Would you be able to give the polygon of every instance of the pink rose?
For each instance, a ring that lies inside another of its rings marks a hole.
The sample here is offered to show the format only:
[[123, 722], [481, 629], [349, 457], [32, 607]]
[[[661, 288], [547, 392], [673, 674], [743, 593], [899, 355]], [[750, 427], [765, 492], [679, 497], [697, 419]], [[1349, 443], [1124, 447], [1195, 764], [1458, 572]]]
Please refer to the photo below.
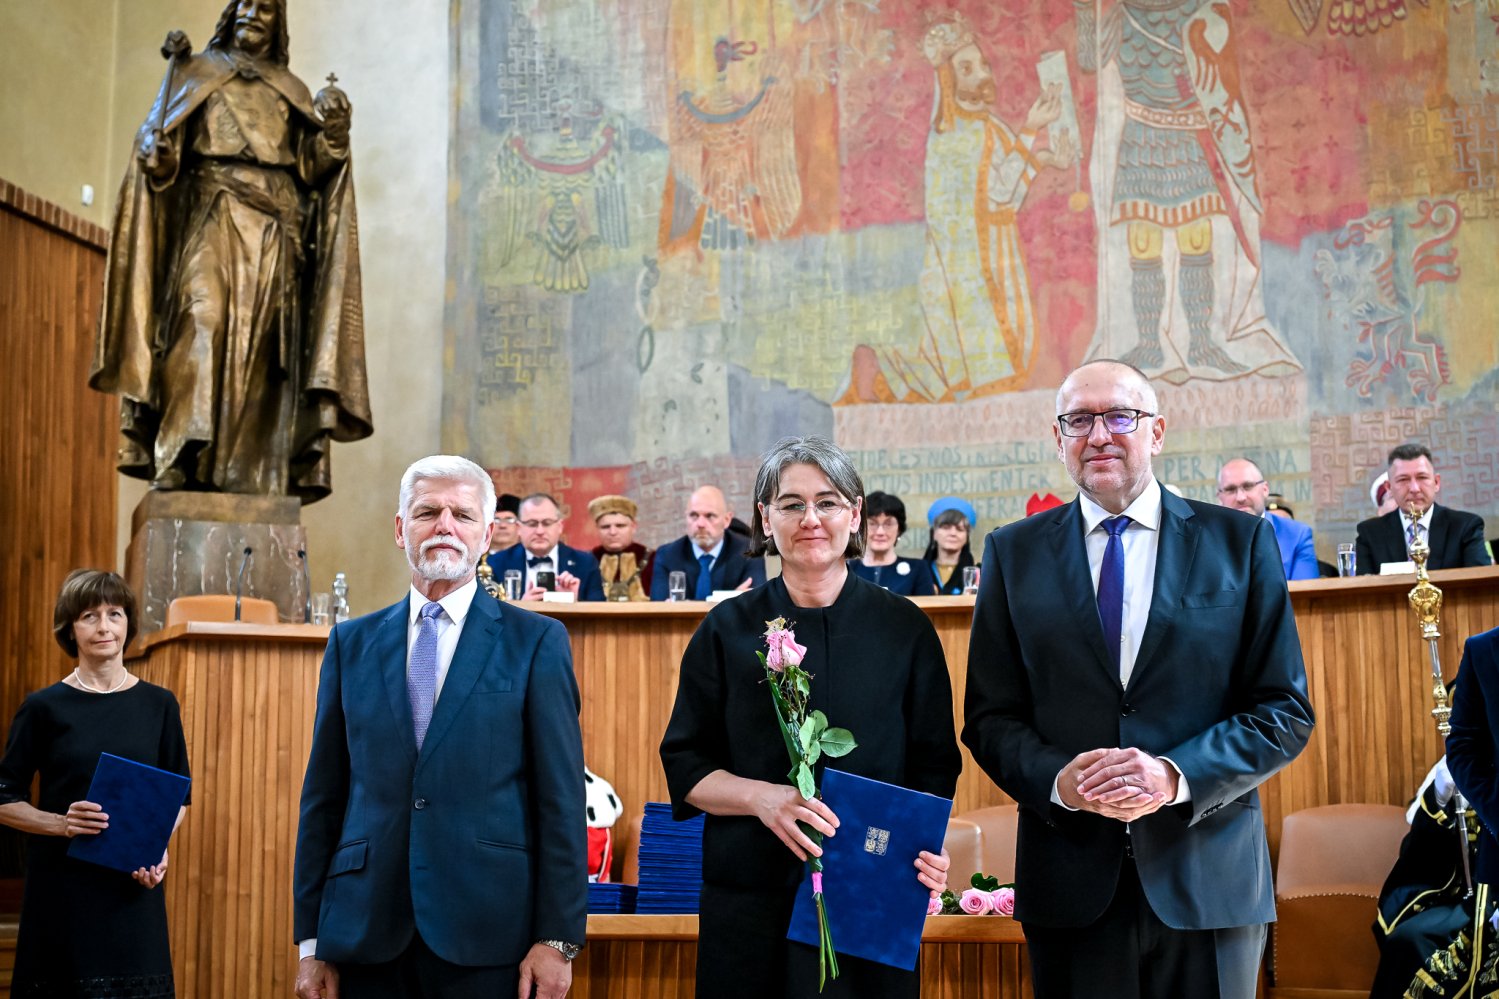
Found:
[[981, 915], [994, 911], [994, 900], [989, 893], [973, 887], [962, 892], [958, 903], [965, 913], [972, 915]]
[[768, 667], [775, 672], [781, 672], [787, 666], [800, 666], [807, 651], [806, 647], [798, 644], [795, 640], [794, 630], [786, 629], [776, 629], [767, 633], [766, 638], [768, 649], [766, 658]]
[[941, 913], [943, 908], [942, 899], [938, 896], [934, 895], [929, 897], [927, 916], [937, 915]]
[[1010, 887], [1001, 887], [994, 894], [994, 909], [1000, 916], [1013, 916], [1015, 904], [1015, 890]]

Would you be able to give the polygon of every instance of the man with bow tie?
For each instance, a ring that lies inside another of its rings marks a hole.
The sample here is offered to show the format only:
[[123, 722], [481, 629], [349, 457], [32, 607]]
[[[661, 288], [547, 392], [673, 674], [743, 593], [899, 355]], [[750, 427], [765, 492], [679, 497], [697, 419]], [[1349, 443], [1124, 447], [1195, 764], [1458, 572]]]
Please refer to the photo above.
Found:
[[1441, 476], [1435, 471], [1432, 452], [1423, 444], [1407, 443], [1395, 447], [1389, 454], [1388, 484], [1397, 508], [1382, 516], [1363, 521], [1357, 527], [1356, 557], [1358, 574], [1378, 574], [1384, 563], [1410, 563], [1409, 550], [1418, 536], [1426, 541], [1429, 551], [1428, 570], [1485, 566], [1492, 564], [1483, 537], [1484, 520], [1476, 514], [1439, 506], [1435, 501], [1441, 487]]
[[489, 562], [496, 580], [502, 580], [506, 571], [519, 570], [524, 572], [522, 601], [541, 600], [547, 590], [545, 573], [552, 573], [552, 590], [574, 593], [580, 601], [601, 601], [605, 599], [598, 562], [588, 552], [570, 547], [560, 540], [566, 523], [557, 501], [547, 493], [534, 493], [521, 500], [519, 517], [520, 545], [489, 556]]

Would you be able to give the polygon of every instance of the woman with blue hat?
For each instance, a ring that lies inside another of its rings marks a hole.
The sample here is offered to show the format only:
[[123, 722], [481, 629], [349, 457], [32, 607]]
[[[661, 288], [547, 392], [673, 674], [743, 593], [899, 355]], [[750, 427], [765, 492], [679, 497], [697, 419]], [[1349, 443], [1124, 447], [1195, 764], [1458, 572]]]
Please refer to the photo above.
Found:
[[976, 514], [973, 505], [962, 498], [949, 496], [933, 501], [928, 510], [931, 538], [924, 557], [931, 567], [938, 595], [960, 595], [963, 591], [963, 568], [976, 565], [970, 550], [970, 533], [976, 525]]

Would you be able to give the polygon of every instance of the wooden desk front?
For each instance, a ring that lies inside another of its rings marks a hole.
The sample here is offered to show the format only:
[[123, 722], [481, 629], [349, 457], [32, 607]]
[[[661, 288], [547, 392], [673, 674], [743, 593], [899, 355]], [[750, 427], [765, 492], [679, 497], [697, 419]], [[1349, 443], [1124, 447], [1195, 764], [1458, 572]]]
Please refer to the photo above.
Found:
[[[318, 669], [327, 628], [193, 623], [144, 637], [132, 669], [177, 693], [182, 705], [194, 780], [193, 805], [175, 843], [167, 883], [174, 957], [181, 994], [244, 998], [290, 994], [294, 974], [290, 890], [300, 787], [310, 743]], [[1290, 585], [1319, 725], [1305, 754], [1261, 789], [1274, 851], [1283, 814], [1308, 806], [1340, 802], [1404, 803], [1442, 749], [1431, 721], [1426, 659], [1405, 597], [1412, 580], [1401, 577], [1301, 582]], [[587, 604], [538, 606], [569, 629], [582, 696], [585, 753], [590, 767], [615, 785], [630, 816], [667, 794], [656, 751], [673, 701], [680, 656], [707, 605], [692, 602], [670, 605]], [[1432, 577], [1445, 591], [1441, 656], [1448, 679], [1456, 672], [1464, 638], [1499, 623], [1499, 569], [1438, 571]], [[941, 951], [923, 950], [929, 971], [945, 967], [941, 994], [979, 994], [958, 981], [1003, 980], [1019, 990], [1022, 971], [1014, 944], [944, 940]], [[606, 995], [605, 983], [648, 960], [690, 970], [689, 950], [662, 951], [659, 933], [644, 930], [597, 949], [579, 969], [578, 995]], [[918, 598], [932, 618], [948, 655], [959, 716], [965, 682], [972, 597]], [[955, 809], [960, 812], [1007, 800], [965, 754]], [[628, 823], [616, 825], [618, 858], [628, 849]], [[663, 964], [650, 975], [673, 975]]]

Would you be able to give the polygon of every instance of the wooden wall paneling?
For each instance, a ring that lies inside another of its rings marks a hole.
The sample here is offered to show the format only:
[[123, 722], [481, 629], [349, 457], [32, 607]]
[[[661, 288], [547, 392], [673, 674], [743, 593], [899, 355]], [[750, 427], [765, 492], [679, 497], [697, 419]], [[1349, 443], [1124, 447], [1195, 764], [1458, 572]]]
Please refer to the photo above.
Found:
[[118, 402], [85, 386], [102, 291], [104, 257], [101, 231], [0, 181], [0, 358], [0, 496], [0, 536], [6, 540], [0, 559], [0, 639], [10, 651], [7, 668], [0, 672], [0, 724], [7, 725], [25, 694], [60, 679], [72, 666], [51, 637], [51, 616], [57, 590], [68, 571], [79, 566], [115, 567], [116, 476], [113, 467], [118, 427]]
[[318, 669], [328, 628], [298, 625], [265, 626], [194, 623], [153, 635], [132, 667], [145, 678], [175, 690], [181, 702], [194, 781], [192, 806], [176, 837], [166, 884], [171, 940], [179, 994], [246, 999], [291, 993], [297, 960], [291, 928], [291, 888], [298, 806], [312, 728]]

